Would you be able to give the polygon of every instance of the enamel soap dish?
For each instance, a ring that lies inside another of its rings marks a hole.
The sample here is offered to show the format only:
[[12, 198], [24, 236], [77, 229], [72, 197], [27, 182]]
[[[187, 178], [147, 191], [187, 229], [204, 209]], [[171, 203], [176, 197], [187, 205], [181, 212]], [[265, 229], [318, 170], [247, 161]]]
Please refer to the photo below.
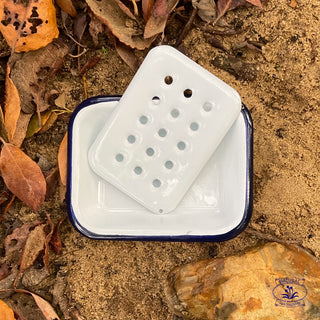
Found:
[[68, 141], [68, 179], [67, 198], [69, 218], [76, 229], [85, 236], [95, 239], [134, 240], [191, 241], [223, 241], [235, 237], [245, 228], [251, 218], [252, 206], [252, 122], [248, 109], [243, 105], [239, 115], [180, 203], [173, 211], [163, 214], [155, 214], [106, 181], [94, 172], [89, 164], [88, 153], [97, 136], [104, 126], [106, 120], [112, 113], [117, 106], [120, 96], [103, 96], [89, 99], [81, 103], [74, 112], [69, 124]]

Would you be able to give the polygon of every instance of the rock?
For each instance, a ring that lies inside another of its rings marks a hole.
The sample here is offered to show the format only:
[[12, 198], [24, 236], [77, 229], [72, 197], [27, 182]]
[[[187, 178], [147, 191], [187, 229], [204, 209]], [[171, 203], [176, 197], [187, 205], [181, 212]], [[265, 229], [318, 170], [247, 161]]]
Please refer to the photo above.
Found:
[[301, 320], [320, 319], [320, 262], [313, 256], [301, 248], [292, 245], [286, 246], [276, 243], [269, 243], [263, 246], [256, 247], [242, 254], [228, 257], [211, 259], [189, 264], [173, 269], [168, 276], [166, 288], [166, 294], [170, 309], [177, 315], [184, 319], [219, 320], [249, 320], [253, 319], [266, 320]]

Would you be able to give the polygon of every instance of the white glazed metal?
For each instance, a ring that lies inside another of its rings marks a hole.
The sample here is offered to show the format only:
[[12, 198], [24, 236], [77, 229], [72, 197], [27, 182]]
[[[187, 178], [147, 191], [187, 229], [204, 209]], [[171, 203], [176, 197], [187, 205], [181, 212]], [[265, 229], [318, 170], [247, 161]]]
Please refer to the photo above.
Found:
[[89, 162], [93, 170], [104, 179], [155, 213], [166, 213], [172, 211], [178, 204], [185, 194], [240, 113], [241, 101], [237, 92], [229, 86], [206, 70], [170, 46], [159, 46], [150, 51], [121, 99], [116, 109], [94, 142], [89, 153]]
[[71, 139], [69, 146], [71, 150], [69, 180], [70, 196], [69, 205], [69, 210], [71, 221], [82, 233], [94, 238], [132, 238], [169, 239], [182, 237], [191, 240], [198, 236], [202, 237], [223, 235], [229, 232], [233, 232], [248, 213], [246, 212], [246, 194], [248, 174], [247, 143], [246, 123], [242, 114], [240, 114], [220, 144], [178, 206], [169, 215], [150, 214], [150, 211], [94, 173], [88, 162], [87, 156], [88, 150], [116, 106], [118, 102], [101, 102], [81, 109], [76, 115], [69, 135]]

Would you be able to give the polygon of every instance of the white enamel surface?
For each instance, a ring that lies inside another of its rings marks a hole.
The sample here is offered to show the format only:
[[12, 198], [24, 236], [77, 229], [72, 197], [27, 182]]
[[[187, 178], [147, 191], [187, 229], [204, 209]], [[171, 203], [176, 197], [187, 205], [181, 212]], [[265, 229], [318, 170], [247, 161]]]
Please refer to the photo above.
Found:
[[[161, 46], [151, 50], [121, 99], [117, 108], [95, 140], [89, 154], [89, 161], [92, 168], [97, 174], [155, 213], [167, 213], [174, 209], [181, 200], [228, 130], [240, 113], [241, 103], [238, 93], [229, 86], [175, 49], [167, 46]], [[191, 97], [185, 97], [185, 89], [190, 89], [192, 93]], [[171, 77], [172, 83], [166, 83], [165, 78]]]
[[243, 217], [245, 209], [246, 179], [247, 162], [246, 155], [246, 127], [241, 113], [177, 208], [168, 214], [161, 215], [153, 213], [94, 173], [89, 165], [87, 155], [90, 147], [118, 102], [102, 102], [82, 109], [77, 115], [73, 123], [72, 140], [71, 201], [74, 217], [82, 227], [95, 234], [109, 236], [115, 235], [122, 236], [149, 236], [214, 235], [224, 234], [238, 226]]

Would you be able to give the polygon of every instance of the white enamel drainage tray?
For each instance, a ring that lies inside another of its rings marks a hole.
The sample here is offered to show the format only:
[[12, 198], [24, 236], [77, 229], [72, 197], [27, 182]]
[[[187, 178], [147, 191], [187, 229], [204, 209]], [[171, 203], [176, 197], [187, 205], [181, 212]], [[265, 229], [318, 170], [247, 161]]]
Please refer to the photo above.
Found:
[[[117, 188], [95, 173], [89, 164], [88, 157], [89, 150], [96, 140], [98, 135], [106, 129], [106, 122], [117, 107], [120, 97], [112, 96], [90, 98], [80, 104], [73, 114], [69, 124], [68, 139], [68, 176], [67, 197], [68, 211], [70, 220], [76, 229], [85, 236], [96, 239], [139, 240], [202, 241], [220, 241], [227, 240], [239, 234], [246, 226], [251, 218], [252, 206], [252, 136], [253, 130], [250, 114], [244, 105], [240, 113], [213, 154], [203, 168], [176, 208], [167, 213], [154, 213]], [[110, 151], [104, 150], [106, 154]]]

